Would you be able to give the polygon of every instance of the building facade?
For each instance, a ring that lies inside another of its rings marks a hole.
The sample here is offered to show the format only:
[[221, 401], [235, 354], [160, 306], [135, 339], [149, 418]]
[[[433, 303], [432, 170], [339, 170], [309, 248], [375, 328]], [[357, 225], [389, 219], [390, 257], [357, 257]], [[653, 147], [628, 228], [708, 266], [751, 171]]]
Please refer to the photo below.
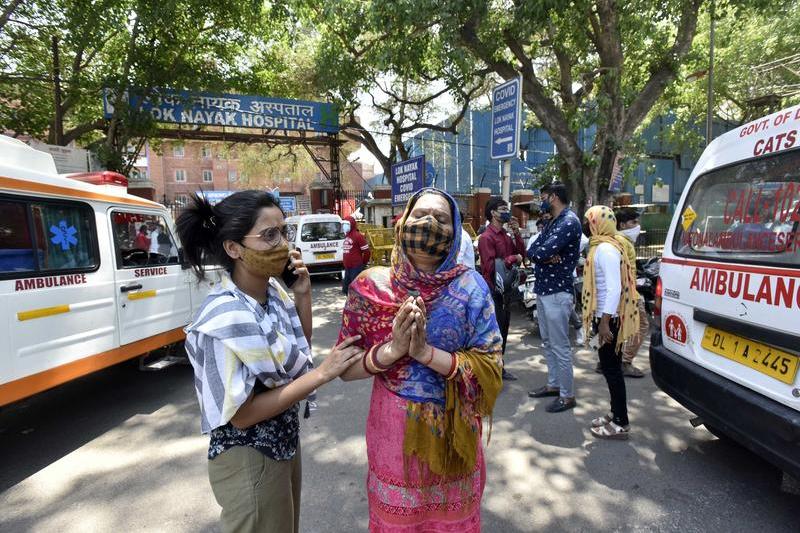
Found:
[[[315, 172], [299, 169], [281, 177], [269, 179], [264, 176], [246, 176], [241, 151], [220, 142], [188, 141], [179, 142], [163, 141], [157, 151], [147, 142], [129, 178], [129, 192], [171, 206], [180, 207], [186, 205], [189, 197], [199, 191], [222, 192], [253, 188], [278, 189], [283, 196], [309, 197], [311, 183], [329, 183], [319, 169], [315, 168]], [[363, 190], [367, 180], [373, 178], [373, 167], [359, 162], [350, 162], [341, 156], [341, 172], [343, 189]]]

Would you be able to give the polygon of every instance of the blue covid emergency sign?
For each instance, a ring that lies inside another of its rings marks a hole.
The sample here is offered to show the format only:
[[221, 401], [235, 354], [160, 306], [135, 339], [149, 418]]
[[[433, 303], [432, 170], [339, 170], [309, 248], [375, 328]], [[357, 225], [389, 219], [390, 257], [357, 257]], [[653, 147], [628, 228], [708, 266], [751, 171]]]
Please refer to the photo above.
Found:
[[492, 101], [491, 146], [490, 151], [491, 159], [507, 159], [516, 157], [519, 145], [519, 138], [521, 127], [521, 78], [515, 78], [495, 87], [492, 92]]
[[391, 168], [392, 182], [392, 205], [404, 205], [412, 195], [423, 187], [426, 170], [425, 159], [424, 155], [394, 164]]
[[279, 202], [283, 211], [289, 213], [293, 213], [297, 211], [296, 198], [293, 196], [282, 196], [279, 198]]
[[[334, 104], [328, 103], [232, 94], [179, 91], [160, 89], [145, 97], [131, 93], [127, 100], [131, 108], [139, 109], [150, 114], [155, 121], [179, 124], [304, 131], [335, 133], [339, 132], [338, 112]], [[106, 89], [103, 94], [104, 116], [109, 119], [113, 116], [114, 108], [111, 93]]]

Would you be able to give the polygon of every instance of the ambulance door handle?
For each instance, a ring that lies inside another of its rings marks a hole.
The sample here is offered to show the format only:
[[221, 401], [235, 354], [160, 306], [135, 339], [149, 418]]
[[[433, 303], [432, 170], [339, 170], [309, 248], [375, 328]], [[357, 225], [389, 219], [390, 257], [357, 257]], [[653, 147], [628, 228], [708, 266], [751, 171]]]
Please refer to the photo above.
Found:
[[123, 293], [129, 292], [130, 291], [142, 289], [142, 284], [131, 284], [133, 285], [129, 285], [120, 287], [120, 291]]

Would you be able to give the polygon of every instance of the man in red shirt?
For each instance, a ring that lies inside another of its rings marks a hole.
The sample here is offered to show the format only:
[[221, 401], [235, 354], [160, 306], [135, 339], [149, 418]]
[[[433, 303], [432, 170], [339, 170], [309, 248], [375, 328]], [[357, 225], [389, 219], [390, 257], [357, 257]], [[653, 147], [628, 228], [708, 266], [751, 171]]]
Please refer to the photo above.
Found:
[[[507, 268], [522, 265], [525, 248], [520, 232], [518, 220], [512, 217], [507, 203], [500, 198], [491, 198], [485, 208], [485, 216], [489, 224], [484, 232], [480, 235], [478, 247], [481, 269], [481, 273], [486, 281], [493, 296], [495, 311], [503, 342], [503, 353], [505, 353], [506, 343], [510, 320], [510, 311], [508, 306], [510, 295], [507, 291], [504, 295], [497, 292], [495, 285], [495, 258], [501, 258]], [[517, 378], [503, 368], [503, 380], [513, 380]], [[513, 239], [504, 228], [506, 222], [513, 235]]]
[[342, 289], [343, 293], [347, 295], [350, 284], [366, 267], [369, 261], [371, 254], [366, 238], [358, 231], [356, 222], [353, 217], [349, 216], [342, 221], [342, 228], [346, 236], [343, 245], [343, 264], [345, 272]]

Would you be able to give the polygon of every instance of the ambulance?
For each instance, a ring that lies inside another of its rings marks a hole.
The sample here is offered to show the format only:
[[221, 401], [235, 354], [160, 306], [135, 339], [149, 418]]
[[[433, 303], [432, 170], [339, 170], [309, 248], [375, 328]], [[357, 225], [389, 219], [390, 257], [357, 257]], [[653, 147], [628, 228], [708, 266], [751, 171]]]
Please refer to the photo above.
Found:
[[657, 330], [653, 333], [650, 352], [653, 379], [660, 388], [698, 416], [692, 421], [695, 425], [703, 424], [715, 435], [736, 441], [789, 475], [800, 479], [800, 256], [800, 106], [796, 106], [746, 124], [715, 139], [702, 154], [681, 197], [666, 239], [657, 288]]
[[181, 247], [175, 236], [173, 221], [163, 205], [127, 194], [125, 177], [109, 171], [67, 177], [58, 175], [52, 157], [12, 138], [0, 135], [0, 317], [0, 407], [122, 361], [144, 355], [153, 350], [184, 340], [183, 329], [209, 289], [213, 274], [201, 285], [181, 263]]
[[287, 217], [286, 222], [289, 232], [289, 245], [301, 251], [303, 261], [312, 276], [319, 275], [334, 275], [340, 278], [343, 268], [343, 245], [345, 236], [342, 229], [342, 220], [337, 214], [312, 214]]

